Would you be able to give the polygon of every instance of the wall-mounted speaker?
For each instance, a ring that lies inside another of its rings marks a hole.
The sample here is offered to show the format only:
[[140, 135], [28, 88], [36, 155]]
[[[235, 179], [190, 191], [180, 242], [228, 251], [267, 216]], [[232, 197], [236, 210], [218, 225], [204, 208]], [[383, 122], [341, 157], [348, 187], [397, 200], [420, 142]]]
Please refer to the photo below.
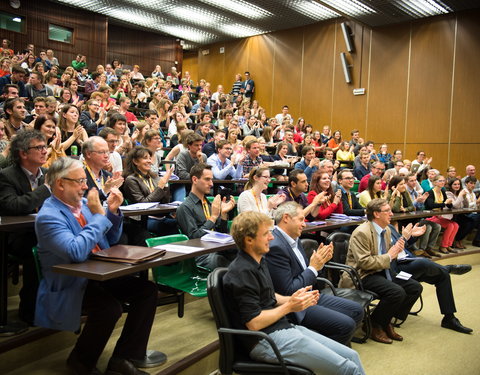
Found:
[[341, 27], [345, 42], [347, 50], [347, 51], [351, 53], [355, 51], [355, 49], [353, 41], [353, 35], [350, 27], [344, 22], [341, 22]]
[[340, 59], [341, 61], [344, 74], [346, 83], [351, 83], [352, 81], [352, 79], [350, 71], [350, 66], [347, 60], [346, 55], [344, 52], [341, 52], [340, 55]]

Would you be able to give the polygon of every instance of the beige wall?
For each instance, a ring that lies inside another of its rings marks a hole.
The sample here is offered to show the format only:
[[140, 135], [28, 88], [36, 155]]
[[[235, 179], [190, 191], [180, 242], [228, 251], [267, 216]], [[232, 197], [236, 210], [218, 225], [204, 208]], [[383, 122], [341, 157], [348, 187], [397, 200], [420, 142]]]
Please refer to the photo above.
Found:
[[[340, 130], [347, 138], [354, 127], [360, 129], [362, 137], [373, 140], [377, 143], [387, 142], [391, 151], [399, 146], [408, 158], [413, 158], [417, 150], [422, 149], [434, 158], [433, 165], [443, 171], [449, 165], [455, 165], [463, 175], [466, 163], [480, 163], [480, 128], [476, 123], [480, 117], [480, 101], [477, 91], [480, 86], [479, 70], [480, 54], [480, 11], [476, 10], [452, 15], [436, 17], [411, 23], [373, 29], [349, 22], [353, 30], [356, 53], [346, 55], [352, 66], [353, 84], [347, 85], [344, 80], [339, 55], [346, 50], [338, 20], [207, 46], [201, 49], [209, 49], [209, 54], [184, 55], [183, 70], [190, 70], [194, 79], [204, 78], [211, 83], [213, 89], [220, 83], [230, 90], [236, 72], [250, 71], [256, 87], [255, 97], [271, 116], [278, 113], [284, 104], [288, 104], [293, 117], [302, 116], [318, 130], [325, 124]], [[354, 97], [352, 90], [359, 87], [366, 88], [366, 95]], [[219, 53], [220, 46], [225, 48], [224, 55]]]

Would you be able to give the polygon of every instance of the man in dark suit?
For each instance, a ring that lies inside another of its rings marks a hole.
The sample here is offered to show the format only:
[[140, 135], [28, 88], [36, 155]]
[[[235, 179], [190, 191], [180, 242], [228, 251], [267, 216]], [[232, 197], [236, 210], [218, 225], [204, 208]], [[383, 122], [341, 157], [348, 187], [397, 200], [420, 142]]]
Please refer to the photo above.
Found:
[[[371, 316], [372, 326], [371, 338], [378, 342], [390, 344], [395, 340], [402, 341], [403, 337], [396, 333], [391, 322], [393, 317], [403, 320], [407, 318], [409, 312], [423, 290], [422, 285], [412, 278], [406, 280], [398, 278], [394, 270], [398, 254], [402, 252], [405, 245], [405, 238], [400, 238], [393, 246], [391, 243], [390, 220], [393, 214], [387, 201], [383, 199], [374, 199], [368, 203], [366, 211], [368, 221], [357, 227], [351, 237], [347, 255], [346, 264], [356, 269], [366, 290], [372, 291], [378, 295], [380, 300]], [[351, 280], [344, 273], [340, 282], [340, 287], [353, 287]]]
[[[405, 247], [405, 257], [394, 263], [394, 270], [398, 273], [402, 271], [411, 274], [412, 278], [420, 282], [425, 282], [436, 286], [436, 290], [437, 298], [441, 312], [444, 316], [441, 323], [442, 327], [454, 330], [463, 333], [470, 333], [474, 330], [463, 326], [454, 314], [456, 310], [451, 281], [450, 274], [455, 274], [460, 275], [468, 272], [473, 268], [469, 264], [442, 265], [425, 258], [417, 258]], [[402, 229], [402, 235], [398, 232], [394, 226], [390, 224], [392, 243], [397, 242], [402, 236], [407, 237], [412, 237], [409, 243], [414, 241], [416, 236], [410, 234], [417, 229], [410, 224]], [[416, 227], [420, 226], [417, 223]]]
[[245, 81], [242, 82], [242, 83], [241, 93], [243, 93], [245, 98], [248, 98], [252, 99], [255, 90], [255, 86], [254, 81], [250, 76], [250, 74], [248, 71], [244, 73], [245, 77]]
[[[305, 218], [302, 207], [294, 202], [286, 202], [278, 207], [275, 213], [276, 228], [272, 231], [275, 238], [270, 242], [270, 251], [265, 255], [276, 293], [289, 296], [299, 289], [310, 285], [315, 286], [316, 278], [319, 272], [327, 261], [331, 259], [333, 252], [333, 245], [321, 246], [312, 255], [309, 260], [306, 256], [299, 238], [305, 225]], [[348, 344], [358, 324], [363, 318], [363, 308], [355, 302], [339, 297], [321, 294], [317, 304], [302, 311], [293, 313], [291, 317], [296, 323], [313, 330], [343, 344]]]
[[[36, 213], [43, 203], [50, 195], [50, 190], [44, 183], [46, 170], [40, 167], [47, 161], [47, 149], [45, 137], [37, 130], [21, 130], [12, 140], [10, 147], [11, 157], [13, 161], [12, 165], [0, 171], [0, 215], [6, 215], [15, 216]], [[33, 229], [26, 231], [8, 233], [8, 252], [23, 263], [23, 285], [20, 293], [19, 317], [28, 324], [33, 324], [38, 280], [32, 253], [32, 247], [36, 245], [37, 241], [34, 230]]]
[[339, 172], [337, 176], [337, 180], [339, 184], [339, 187], [342, 193], [342, 197], [343, 213], [349, 216], [362, 216], [365, 214], [365, 210], [360, 204], [355, 194], [351, 192], [354, 184], [354, 177], [352, 171], [348, 169], [344, 169]]
[[109, 154], [110, 154], [107, 142], [102, 138], [94, 135], [82, 144], [82, 153], [84, 160], [85, 172], [87, 176], [87, 183], [88, 189], [85, 193], [85, 197], [89, 190], [95, 187], [99, 192], [100, 199], [102, 202], [106, 200], [111, 188], [116, 187], [120, 187], [123, 183], [123, 178], [119, 172], [114, 175], [103, 169], [109, 163]]

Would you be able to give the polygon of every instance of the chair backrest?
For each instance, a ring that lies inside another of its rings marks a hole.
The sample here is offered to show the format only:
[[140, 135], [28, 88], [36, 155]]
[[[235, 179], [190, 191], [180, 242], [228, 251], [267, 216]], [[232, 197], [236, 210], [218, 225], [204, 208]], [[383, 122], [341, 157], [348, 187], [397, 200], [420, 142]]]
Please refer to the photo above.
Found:
[[[209, 303], [216, 323], [217, 329], [222, 328], [231, 328], [230, 321], [223, 294], [223, 278], [227, 271], [227, 268], [217, 268], [208, 275], [207, 284], [207, 290]], [[233, 336], [228, 335], [219, 335], [220, 353], [219, 365], [221, 374], [231, 374], [233, 370], [232, 365], [234, 360], [235, 348]]]
[[175, 235], [170, 235], [152, 238], [147, 238], [145, 241], [148, 247], [153, 247], [166, 244], [183, 241], [189, 239], [186, 235], [180, 234], [173, 234]]
[[36, 246], [35, 245], [32, 249], [33, 257], [35, 264], [37, 275], [39, 281], [43, 279], [43, 275], [42, 273], [41, 266], [38, 254], [38, 250]]
[[300, 240], [305, 253], [307, 258], [308, 258], [309, 260], [313, 253], [313, 251], [317, 250], [319, 245], [317, 241], [312, 239], [304, 238]]
[[[349, 246], [349, 242], [351, 235], [347, 233], [339, 232], [335, 232], [330, 234], [327, 238], [328, 242], [333, 242], [334, 246], [334, 251], [332, 261], [338, 263], [345, 264]], [[331, 278], [334, 285], [337, 286], [340, 280], [340, 272], [337, 270], [331, 270]]]

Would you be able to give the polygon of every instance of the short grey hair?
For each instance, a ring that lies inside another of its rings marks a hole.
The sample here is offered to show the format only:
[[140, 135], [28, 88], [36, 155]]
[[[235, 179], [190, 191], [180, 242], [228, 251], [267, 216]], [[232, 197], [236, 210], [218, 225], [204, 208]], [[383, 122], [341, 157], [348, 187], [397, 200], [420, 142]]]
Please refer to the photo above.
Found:
[[283, 202], [273, 213], [275, 224], [278, 225], [281, 221], [282, 219], [285, 214], [289, 215], [291, 217], [296, 217], [298, 214], [300, 208], [303, 212], [303, 207], [294, 201]]
[[322, 168], [326, 166], [326, 164], [331, 163], [333, 166], [333, 162], [332, 161], [328, 159], [323, 159], [325, 160], [320, 161], [319, 166], [319, 168]]
[[95, 143], [100, 142], [105, 142], [105, 139], [99, 136], [91, 136], [93, 137], [89, 137], [82, 145], [82, 155], [85, 156], [87, 151], [88, 152], [94, 151], [94, 149]]
[[53, 162], [49, 168], [46, 177], [46, 181], [49, 186], [53, 187], [56, 181], [66, 176], [72, 169], [76, 169], [83, 168], [83, 164], [78, 160], [68, 157], [61, 157]]

